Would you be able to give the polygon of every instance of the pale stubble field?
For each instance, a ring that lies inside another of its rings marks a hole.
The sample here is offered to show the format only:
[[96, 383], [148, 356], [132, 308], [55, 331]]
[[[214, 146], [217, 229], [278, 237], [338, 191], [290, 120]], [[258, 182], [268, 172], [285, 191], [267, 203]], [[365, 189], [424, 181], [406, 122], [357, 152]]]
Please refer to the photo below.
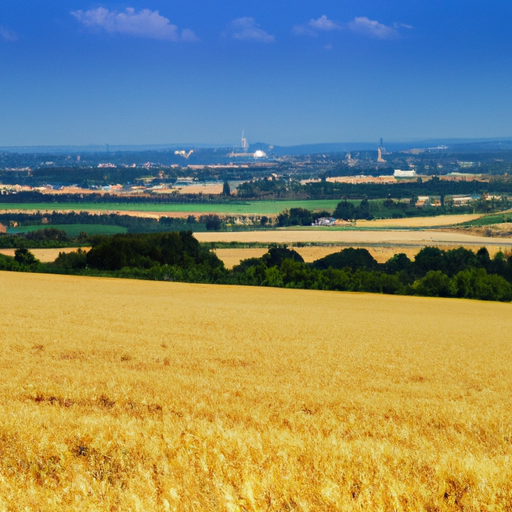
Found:
[[[409, 259], [413, 260], [418, 253], [423, 247], [419, 246], [359, 246], [355, 245], [349, 247], [366, 249], [378, 263], [385, 263], [395, 255], [401, 253], [406, 254]], [[222, 248], [214, 250], [215, 254], [222, 260], [227, 268], [232, 268], [243, 260], [254, 257], [259, 258], [268, 252], [268, 248]], [[310, 263], [334, 253], [340, 252], [349, 246], [331, 245], [329, 246], [307, 246], [303, 247], [289, 246], [303, 257], [304, 261]], [[503, 249], [496, 245], [490, 245], [486, 247], [491, 257], [494, 257], [498, 251]], [[439, 249], [446, 250], [456, 249], [461, 246], [439, 245]], [[467, 249], [477, 252], [479, 246], [468, 246]]]
[[452, 511], [509, 510], [512, 506], [512, 397], [511, 304], [470, 301], [295, 290], [181, 284], [1, 272], [0, 277], [1, 300], [0, 351], [0, 510], [214, 510], [218, 511], [301, 510], [407, 510]]

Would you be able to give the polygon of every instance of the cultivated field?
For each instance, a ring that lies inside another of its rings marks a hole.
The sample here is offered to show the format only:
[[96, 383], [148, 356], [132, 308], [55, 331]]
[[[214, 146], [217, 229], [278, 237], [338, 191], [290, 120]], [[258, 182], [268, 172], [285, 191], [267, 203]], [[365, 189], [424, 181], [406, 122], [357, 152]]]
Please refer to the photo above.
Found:
[[232, 242], [285, 243], [307, 242], [326, 243], [340, 243], [354, 246], [358, 244], [374, 244], [415, 245], [421, 247], [427, 245], [440, 245], [489, 246], [510, 247], [512, 243], [512, 238], [505, 238], [495, 239], [483, 236], [475, 236], [461, 232], [436, 231], [380, 230], [356, 230], [312, 229], [295, 230], [291, 229], [287, 230], [248, 231], [240, 232], [200, 232], [193, 234], [200, 242]]
[[[215, 250], [216, 255], [222, 260], [227, 268], [231, 268], [236, 265], [242, 260], [255, 257], [259, 258], [269, 250], [266, 248], [222, 248]], [[355, 248], [366, 248], [378, 263], [384, 263], [398, 253], [405, 253], [412, 261], [421, 248], [417, 246], [404, 246], [395, 245], [391, 246], [352, 246]], [[320, 246], [290, 247], [296, 251], [304, 258], [305, 262], [312, 262], [333, 253], [338, 252], [348, 247], [345, 245]], [[501, 249], [497, 246], [488, 246], [487, 248], [492, 258]], [[440, 248], [444, 250], [455, 249], [461, 246], [455, 246], [441, 245]], [[478, 250], [473, 245], [465, 248], [475, 251]]]
[[25, 233], [40, 230], [46, 228], [58, 229], [66, 232], [67, 236], [75, 237], [84, 232], [90, 235], [100, 234], [105, 235], [110, 235], [120, 233], [127, 233], [127, 228], [115, 225], [97, 224], [35, 224], [30, 226], [25, 226], [17, 228], [9, 229], [9, 234]]
[[476, 220], [483, 216], [480, 214], [463, 214], [461, 215], [441, 215], [433, 217], [415, 217], [395, 219], [359, 220], [355, 222], [357, 227], [372, 228], [380, 227], [415, 228], [439, 227], [444, 226], [449, 226]]
[[164, 204], [154, 203], [103, 203], [95, 202], [85, 203], [0, 203], [0, 211], [20, 211], [24, 212], [31, 211], [49, 212], [56, 211], [69, 211], [116, 212], [157, 212], [161, 213], [172, 212], [187, 214], [204, 214], [213, 213], [225, 215], [275, 215], [286, 209], [302, 207], [312, 210], [334, 210], [340, 200], [295, 200], [273, 201], [244, 201], [238, 202], [214, 203], [168, 203]]
[[263, 511], [388, 511], [502, 511], [512, 509], [512, 321], [511, 304], [295, 290], [196, 285], [2, 272], [0, 276], [1, 297], [0, 350], [0, 510]]
[[[44, 263], [53, 262], [58, 256], [60, 252], [68, 253], [69, 252], [77, 251], [78, 247], [67, 247], [63, 248], [55, 248], [47, 249], [49, 248], [39, 249], [29, 249], [32, 254], [39, 260]], [[15, 254], [16, 249], [0, 249], [0, 254], [13, 257]], [[88, 247], [83, 247], [80, 249], [87, 251], [91, 248]]]

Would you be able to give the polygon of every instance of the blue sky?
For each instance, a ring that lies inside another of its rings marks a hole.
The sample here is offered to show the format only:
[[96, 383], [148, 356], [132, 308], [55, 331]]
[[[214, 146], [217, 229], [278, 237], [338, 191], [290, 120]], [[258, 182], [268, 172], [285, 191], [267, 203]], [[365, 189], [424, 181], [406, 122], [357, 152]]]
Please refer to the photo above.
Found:
[[322, 142], [401, 140], [433, 138], [512, 137], [512, 1], [442, 0], [319, 0], [315, 2], [300, 0], [118, 0], [1, 0], [0, 5], [0, 146], [35, 145], [138, 144], [192, 143], [237, 144], [243, 128], [250, 142], [262, 141], [282, 145]]

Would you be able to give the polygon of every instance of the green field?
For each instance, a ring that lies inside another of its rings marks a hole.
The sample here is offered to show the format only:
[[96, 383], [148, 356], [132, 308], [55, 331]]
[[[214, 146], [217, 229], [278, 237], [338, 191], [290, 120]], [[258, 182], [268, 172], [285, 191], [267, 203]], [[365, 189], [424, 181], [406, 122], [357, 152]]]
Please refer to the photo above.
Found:
[[512, 213], [508, 212], [503, 212], [503, 213], [487, 215], [481, 217], [472, 221], [467, 222], [461, 225], [464, 226], [475, 226], [475, 227], [491, 225], [498, 224], [505, 222], [512, 222]]
[[107, 235], [119, 233], [127, 233], [127, 228], [114, 225], [88, 224], [55, 224], [50, 225], [37, 225], [25, 226], [17, 228], [8, 228], [8, 234], [24, 233], [49, 228], [65, 231], [68, 236], [74, 237], [78, 236], [81, 232], [85, 232], [89, 235], [98, 234], [103, 234]]
[[304, 208], [315, 211], [322, 210], [333, 211], [340, 200], [295, 200], [291, 201], [259, 201], [216, 203], [169, 203], [165, 204], [145, 203], [97, 203], [93, 202], [81, 203], [0, 203], [0, 210], [24, 210], [57, 211], [67, 210], [80, 211], [100, 210], [107, 212], [139, 211], [144, 212], [154, 212], [213, 213], [232, 215], [275, 215], [286, 209], [297, 208]]

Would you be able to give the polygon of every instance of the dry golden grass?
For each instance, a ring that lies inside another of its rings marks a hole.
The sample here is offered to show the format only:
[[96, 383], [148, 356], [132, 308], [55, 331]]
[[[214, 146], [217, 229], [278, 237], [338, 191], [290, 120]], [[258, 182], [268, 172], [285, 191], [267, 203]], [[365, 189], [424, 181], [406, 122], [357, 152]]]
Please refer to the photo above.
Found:
[[[255, 257], [260, 257], [267, 252], [268, 249], [262, 248], [227, 248], [215, 250], [216, 255], [222, 260], [227, 268], [231, 268], [236, 265], [242, 260]], [[404, 246], [394, 245], [392, 246], [354, 246], [354, 248], [360, 247], [368, 250], [378, 263], [384, 263], [398, 253], [405, 253], [412, 261], [421, 248], [418, 246]], [[291, 247], [301, 255], [306, 262], [312, 262], [333, 253], [338, 252], [346, 248], [348, 246], [334, 245], [329, 246], [319, 246]], [[487, 248], [492, 258], [500, 249], [500, 247], [493, 245]], [[440, 245], [439, 247], [444, 250], [454, 249], [461, 246], [456, 246]], [[476, 252], [475, 246], [470, 246], [466, 248]]]
[[223, 183], [218, 184], [209, 184], [205, 185], [203, 184], [198, 184], [188, 185], [177, 189], [179, 194], [211, 194], [213, 195], [218, 194], [218, 195], [222, 194], [223, 188]]
[[[224, 263], [227, 268], [231, 268], [236, 265], [242, 260], [255, 257], [259, 258], [269, 250], [265, 248], [235, 248], [233, 249], [228, 248], [224, 249], [216, 249], [215, 253]], [[338, 252], [346, 248], [346, 246], [309, 246], [305, 247], [290, 247], [296, 251], [303, 257], [305, 262], [312, 262], [333, 253]], [[365, 247], [379, 263], [383, 263], [389, 260], [393, 255], [401, 252], [406, 253], [411, 260], [420, 249], [417, 247], [402, 247], [394, 246], [392, 247]]]
[[[41, 249], [29, 249], [34, 255], [38, 259], [42, 262], [53, 262], [58, 256], [61, 251], [66, 253], [70, 252], [77, 251], [78, 248], [66, 247], [67, 248], [47, 249], [49, 248]], [[0, 249], [0, 254], [2, 254], [13, 257], [15, 253], [15, 249]], [[91, 248], [80, 248], [83, 250], [87, 251]]]
[[484, 236], [475, 236], [461, 232], [427, 230], [423, 231], [378, 230], [374, 231], [368, 230], [332, 230], [324, 229], [286, 230], [276, 229], [278, 230], [256, 231], [222, 232], [198, 232], [193, 235], [201, 242], [233, 242], [286, 243], [305, 242], [338, 243], [351, 245], [364, 244], [377, 244], [416, 245], [420, 247], [427, 245], [447, 245], [468, 246], [497, 245], [503, 247], [512, 245], [512, 238], [502, 238], [494, 240]]
[[0, 325], [2, 379], [0, 385], [0, 510], [175, 511], [364, 511], [503, 511], [512, 509], [512, 305], [499, 303], [293, 290], [196, 285], [11, 273], [0, 273], [2, 321]]
[[480, 218], [482, 214], [464, 214], [460, 215], [441, 215], [433, 217], [422, 217], [394, 219], [359, 220], [355, 223], [359, 227], [371, 228], [372, 227], [399, 227], [404, 228], [409, 227], [413, 228], [418, 227], [428, 227], [449, 226], [471, 221]]
[[266, 248], [236, 248], [232, 249], [226, 248], [228, 249], [215, 249], [215, 254], [223, 261], [226, 268], [230, 269], [239, 264], [241, 260], [252, 258], [259, 258], [265, 254], [269, 250]]

